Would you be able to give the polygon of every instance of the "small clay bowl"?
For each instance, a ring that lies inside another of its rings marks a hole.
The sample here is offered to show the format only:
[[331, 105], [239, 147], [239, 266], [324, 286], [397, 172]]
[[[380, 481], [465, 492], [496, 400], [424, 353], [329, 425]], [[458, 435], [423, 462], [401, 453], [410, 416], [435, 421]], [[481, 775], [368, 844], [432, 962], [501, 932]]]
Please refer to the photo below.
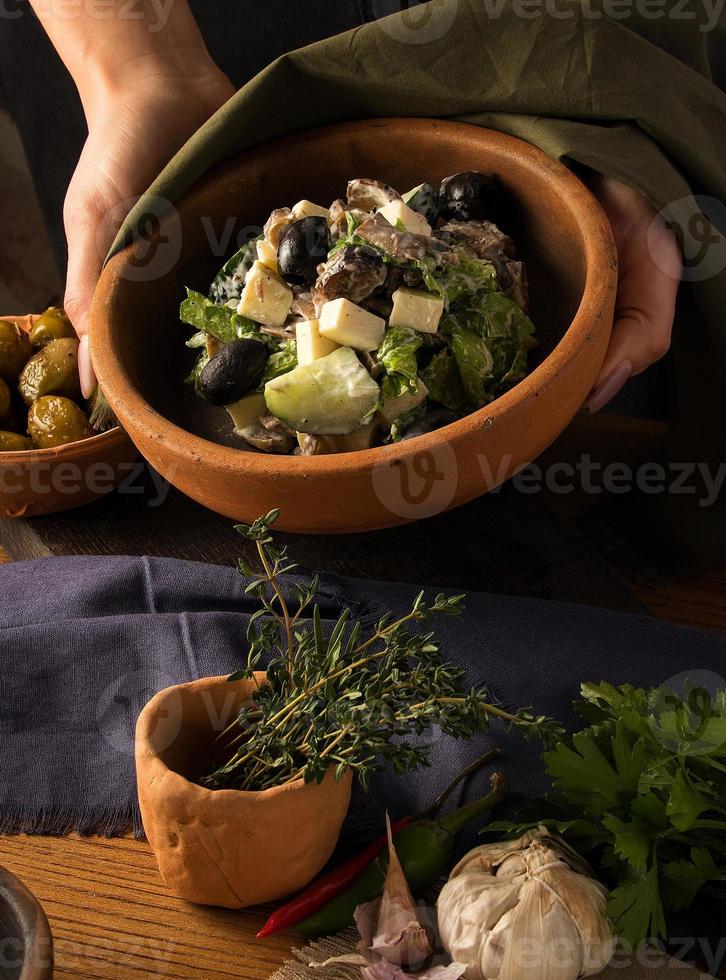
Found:
[[[175, 894], [194, 903], [230, 908], [241, 908], [280, 899], [302, 888], [323, 868], [333, 852], [349, 804], [352, 780], [349, 772], [337, 782], [330, 773], [321, 784], [296, 782], [262, 791], [210, 790], [197, 784], [214, 736], [230, 722], [255, 689], [255, 680], [229, 683], [225, 675], [173, 686], [158, 693], [143, 709], [137, 721], [135, 747], [138, 793], [143, 825], [163, 879]], [[267, 675], [257, 672], [257, 684], [264, 683]]]
[[53, 975], [53, 949], [50, 928], [43, 908], [34, 896], [20, 880], [4, 868], [0, 867], [0, 940], [2, 944], [2, 968], [0, 974], [5, 980], [49, 980]]
[[[426, 517], [468, 501], [505, 481], [549, 446], [580, 409], [600, 370], [611, 331], [617, 276], [616, 254], [608, 222], [593, 196], [573, 173], [527, 142], [475, 126], [429, 119], [371, 119], [322, 128], [259, 146], [213, 169], [163, 217], [145, 223], [151, 232], [114, 256], [104, 268], [92, 308], [91, 351], [96, 371], [109, 402], [144, 457], [173, 484], [204, 505], [232, 518], [249, 521], [274, 507], [281, 508], [279, 528], [300, 533], [351, 532], [375, 529]], [[529, 270], [532, 315], [539, 340], [528, 377], [493, 403], [444, 428], [398, 444], [342, 454], [305, 457], [275, 456], [246, 451], [222, 411], [209, 412], [201, 399], [185, 396], [182, 381], [191, 363], [181, 360], [188, 331], [177, 320], [184, 284], [206, 292], [213, 275], [253, 225], [259, 228], [273, 209], [306, 198], [324, 205], [343, 195], [350, 177], [380, 178], [401, 190], [466, 169], [497, 174], [511, 203], [505, 230], [511, 234]]]
[[[29, 517], [58, 512], [84, 505], [113, 490], [122, 480], [139, 454], [122, 428], [116, 427], [105, 432], [81, 441], [50, 449], [39, 449], [0, 453], [0, 517]], [[40, 316], [31, 314], [23, 316], [0, 316], [28, 332]]]

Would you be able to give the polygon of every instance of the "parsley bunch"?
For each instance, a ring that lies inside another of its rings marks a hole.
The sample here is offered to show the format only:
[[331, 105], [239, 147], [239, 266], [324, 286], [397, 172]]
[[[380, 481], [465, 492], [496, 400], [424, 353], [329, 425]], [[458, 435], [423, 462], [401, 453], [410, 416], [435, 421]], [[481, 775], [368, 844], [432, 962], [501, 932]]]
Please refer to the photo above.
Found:
[[463, 597], [438, 595], [430, 605], [420, 593], [407, 613], [398, 619], [386, 615], [366, 633], [345, 608], [331, 628], [325, 630], [316, 600], [317, 579], [284, 592], [279, 581], [296, 567], [273, 541], [269, 529], [279, 515], [274, 511], [250, 525], [238, 526], [239, 531], [256, 545], [262, 568], [260, 572], [241, 560], [239, 570], [251, 579], [246, 591], [259, 599], [260, 609], [250, 618], [246, 664], [229, 679], [252, 678], [260, 663], [267, 663], [267, 684], [257, 686], [252, 698], [214, 742], [209, 772], [201, 783], [209, 787], [260, 790], [299, 780], [321, 782], [328, 770], [337, 778], [352, 770], [366, 787], [370, 774], [387, 762], [398, 772], [414, 770], [428, 763], [428, 747], [411, 741], [434, 725], [452, 736], [468, 738], [488, 726], [491, 718], [499, 718], [526, 734], [554, 741], [562, 732], [557, 723], [524, 710], [512, 712], [495, 703], [485, 688], [465, 690], [463, 671], [442, 659], [432, 633], [417, 628], [436, 615], [459, 615]]
[[666, 687], [648, 690], [602, 683], [582, 685], [579, 711], [590, 724], [545, 754], [544, 761], [555, 788], [547, 799], [526, 809], [533, 822], [490, 825], [490, 829], [505, 829], [518, 834], [538, 823], [557, 831], [599, 866], [603, 879], [611, 885], [609, 912], [619, 935], [634, 946], [647, 938], [667, 937], [667, 915], [690, 906], [705, 883], [726, 881], [726, 691], [720, 690], [712, 697], [705, 689], [688, 684], [682, 697]]

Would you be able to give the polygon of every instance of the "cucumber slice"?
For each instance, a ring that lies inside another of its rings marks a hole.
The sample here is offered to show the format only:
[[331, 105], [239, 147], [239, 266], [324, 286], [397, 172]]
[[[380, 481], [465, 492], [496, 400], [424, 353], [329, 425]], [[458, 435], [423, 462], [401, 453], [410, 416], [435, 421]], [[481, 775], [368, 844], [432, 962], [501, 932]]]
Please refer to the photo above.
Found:
[[264, 392], [266, 405], [270, 412], [297, 431], [323, 435], [346, 435], [363, 426], [377, 407], [380, 397], [380, 390], [351, 348], [343, 347], [306, 365], [299, 365], [291, 371], [267, 383]]

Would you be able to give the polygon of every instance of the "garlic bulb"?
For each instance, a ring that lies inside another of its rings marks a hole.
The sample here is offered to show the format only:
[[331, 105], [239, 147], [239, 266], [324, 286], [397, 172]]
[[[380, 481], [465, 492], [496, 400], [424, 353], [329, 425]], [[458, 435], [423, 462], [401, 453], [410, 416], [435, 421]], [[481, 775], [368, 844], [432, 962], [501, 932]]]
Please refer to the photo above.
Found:
[[439, 929], [444, 946], [454, 961], [466, 964], [465, 977], [474, 980], [570, 980], [599, 973], [611, 961], [615, 942], [606, 913], [607, 890], [591, 876], [589, 865], [561, 839], [541, 827], [516, 840], [480, 846], [469, 853], [455, 867], [440, 894], [437, 905]]

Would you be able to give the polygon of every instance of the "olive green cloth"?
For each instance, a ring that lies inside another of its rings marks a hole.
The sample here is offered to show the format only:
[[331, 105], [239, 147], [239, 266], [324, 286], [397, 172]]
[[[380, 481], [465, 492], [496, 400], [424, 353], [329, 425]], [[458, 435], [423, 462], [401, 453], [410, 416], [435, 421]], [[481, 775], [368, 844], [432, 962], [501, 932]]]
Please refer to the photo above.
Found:
[[[586, 166], [632, 185], [675, 222], [687, 258], [697, 257], [682, 293], [673, 344], [675, 416], [669, 453], [671, 461], [719, 464], [726, 459], [722, 395], [726, 388], [726, 240], [714, 227], [726, 196], [726, 22], [708, 0], [631, 0], [434, 0], [283, 56], [249, 82], [188, 141], [129, 215], [111, 251], [119, 249], [149, 205], [150, 195], [174, 202], [213, 165], [256, 144], [315, 126], [363, 117], [416, 116], [451, 118], [499, 130], [535, 143], [552, 157]], [[726, 506], [698, 507], [698, 494], [645, 496], [639, 523], [650, 523], [657, 539], [668, 542], [680, 555], [681, 564], [717, 558], [726, 548]]]

